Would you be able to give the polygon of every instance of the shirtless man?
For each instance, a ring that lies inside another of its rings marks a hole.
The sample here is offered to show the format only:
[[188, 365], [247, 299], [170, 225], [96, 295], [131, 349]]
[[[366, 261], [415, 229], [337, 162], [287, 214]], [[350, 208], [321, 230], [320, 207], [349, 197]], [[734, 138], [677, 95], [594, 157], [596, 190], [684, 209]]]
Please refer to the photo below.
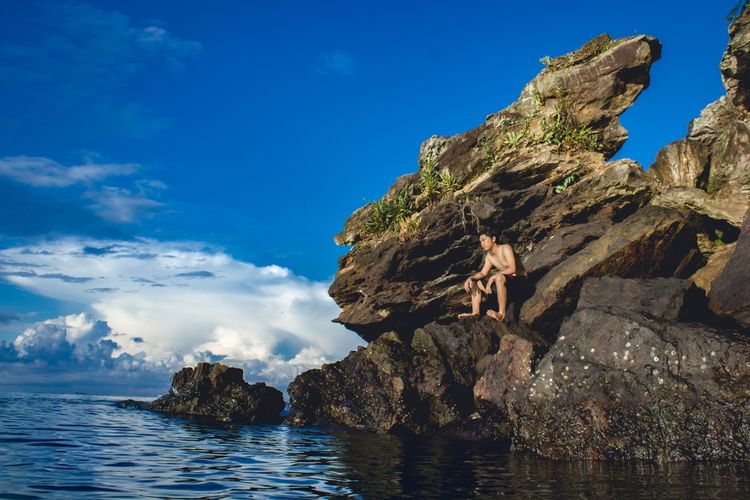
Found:
[[[506, 276], [515, 277], [517, 272], [514, 252], [510, 244], [498, 244], [495, 237], [483, 232], [479, 237], [481, 247], [486, 253], [483, 267], [480, 271], [470, 276], [464, 283], [464, 289], [471, 294], [472, 312], [459, 314], [457, 318], [479, 316], [482, 293], [489, 294], [493, 284], [497, 287], [498, 311], [488, 310], [487, 315], [499, 321], [504, 321], [506, 313], [507, 297]], [[484, 286], [482, 280], [487, 277], [493, 268], [499, 269], [497, 273], [491, 276]]]

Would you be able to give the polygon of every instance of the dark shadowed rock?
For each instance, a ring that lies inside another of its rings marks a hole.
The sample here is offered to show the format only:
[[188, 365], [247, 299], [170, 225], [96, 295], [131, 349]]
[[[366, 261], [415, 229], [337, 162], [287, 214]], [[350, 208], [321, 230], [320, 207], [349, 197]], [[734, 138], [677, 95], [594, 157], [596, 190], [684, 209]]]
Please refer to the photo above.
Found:
[[709, 306], [716, 314], [730, 318], [746, 328], [750, 328], [750, 209], [745, 217], [741, 232], [735, 248], [722, 273], [712, 283], [709, 298]]
[[626, 279], [615, 277], [588, 278], [582, 287], [578, 304], [578, 309], [597, 307], [614, 307], [672, 321], [705, 318], [707, 311], [707, 303], [704, 293], [696, 287], [692, 281], [672, 278], [638, 279]]
[[703, 326], [650, 319], [633, 312], [610, 308], [579, 309], [561, 328], [559, 340], [539, 364], [518, 413], [515, 440], [516, 448], [530, 450], [549, 458], [582, 459], [640, 459], [666, 461], [718, 459], [749, 460], [750, 453], [750, 344], [745, 338]]
[[[407, 342], [394, 332], [384, 334], [364, 348], [352, 352], [344, 360], [302, 373], [289, 386], [291, 412], [290, 421], [296, 424], [330, 424], [380, 432], [393, 432], [404, 430], [416, 433], [443, 430], [452, 425], [457, 428], [475, 412], [473, 388], [481, 372], [486, 368], [488, 357], [497, 352], [500, 337], [511, 332], [505, 325], [488, 318], [479, 320], [469, 319], [449, 325], [430, 324], [415, 331], [412, 340]], [[531, 338], [528, 343], [539, 345], [540, 339]], [[516, 333], [523, 335], [522, 331], [515, 329]]]
[[[695, 234], [695, 223], [684, 212], [649, 206], [622, 222], [609, 228], [606, 233], [577, 253], [549, 271], [536, 285], [536, 292], [524, 305], [521, 311], [521, 319], [539, 331], [554, 332], [564, 317], [574, 310], [584, 278], [610, 275], [639, 278], [682, 275], [689, 276], [699, 267], [690, 262], [692, 256], [698, 258]], [[693, 267], [688, 273], [684, 270]]]
[[[199, 363], [196, 368], [184, 368], [173, 375], [170, 393], [150, 403], [142, 403], [135, 405], [141, 408], [173, 414], [222, 422], [259, 424], [264, 423], [277, 423], [281, 421], [280, 413], [284, 407], [283, 395], [280, 391], [261, 382], [251, 385], [244, 381], [242, 370], [221, 364]], [[134, 406], [134, 402], [123, 402], [127, 406]]]

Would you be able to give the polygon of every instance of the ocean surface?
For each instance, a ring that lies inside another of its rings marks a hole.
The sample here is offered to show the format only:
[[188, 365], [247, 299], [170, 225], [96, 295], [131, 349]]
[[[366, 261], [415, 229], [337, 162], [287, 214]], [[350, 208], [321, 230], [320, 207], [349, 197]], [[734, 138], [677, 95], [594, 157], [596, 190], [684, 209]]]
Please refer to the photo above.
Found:
[[144, 411], [116, 407], [119, 397], [15, 393], [0, 393], [0, 498], [303, 498], [328, 497], [375, 498], [459, 498], [501, 496], [528, 498], [750, 498], [750, 466], [741, 463], [655, 464], [562, 463], [534, 458], [491, 443], [480, 443], [441, 438], [386, 436], [313, 427], [301, 428], [283, 425], [221, 427]]

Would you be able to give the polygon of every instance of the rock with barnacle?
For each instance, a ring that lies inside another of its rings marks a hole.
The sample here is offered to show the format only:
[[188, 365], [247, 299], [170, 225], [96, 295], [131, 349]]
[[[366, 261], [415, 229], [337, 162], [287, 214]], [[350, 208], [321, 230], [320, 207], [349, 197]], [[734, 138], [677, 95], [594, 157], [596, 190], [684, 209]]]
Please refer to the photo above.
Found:
[[[750, 420], [750, 340], [740, 334], [695, 323], [683, 323], [656, 317], [641, 310], [648, 305], [637, 304], [632, 309], [611, 307], [605, 299], [592, 300], [586, 283], [578, 310], [562, 325], [559, 340], [541, 361], [518, 409], [515, 443], [519, 449], [527, 449], [552, 458], [585, 459], [642, 459], [664, 461], [718, 459], [750, 460]], [[648, 288], [648, 283], [640, 281], [619, 284], [615, 289]], [[590, 291], [597, 290], [602, 282], [592, 282]], [[652, 288], [664, 287], [664, 283], [656, 283]]]

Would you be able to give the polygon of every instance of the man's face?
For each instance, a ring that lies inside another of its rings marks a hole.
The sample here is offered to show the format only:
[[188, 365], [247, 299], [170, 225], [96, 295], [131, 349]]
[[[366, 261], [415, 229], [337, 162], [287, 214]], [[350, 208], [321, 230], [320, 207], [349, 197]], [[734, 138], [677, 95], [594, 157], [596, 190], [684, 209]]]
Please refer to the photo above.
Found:
[[485, 252], [490, 250], [494, 241], [494, 238], [490, 238], [489, 236], [485, 235], [480, 235], [480, 245], [483, 250]]

